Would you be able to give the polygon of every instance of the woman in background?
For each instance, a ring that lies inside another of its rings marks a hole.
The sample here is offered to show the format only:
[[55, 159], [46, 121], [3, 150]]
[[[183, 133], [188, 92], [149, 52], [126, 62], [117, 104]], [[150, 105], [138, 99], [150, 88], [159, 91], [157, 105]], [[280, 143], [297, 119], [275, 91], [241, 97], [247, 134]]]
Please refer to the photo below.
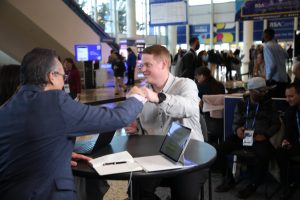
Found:
[[119, 95], [120, 91], [121, 88], [125, 92], [127, 91], [127, 87], [123, 84], [124, 75], [126, 68], [124, 62], [125, 61], [123, 56], [118, 53], [119, 52], [114, 52], [114, 58], [111, 62], [113, 71], [114, 73], [115, 91], [115, 95]]
[[[212, 75], [210, 70], [206, 67], [201, 67], [196, 69], [195, 74], [195, 79], [197, 83], [198, 89], [198, 95], [201, 99], [200, 104], [200, 108], [202, 111], [203, 103], [202, 99], [203, 95], [221, 94], [225, 94], [225, 88], [223, 84], [215, 79]], [[203, 113], [201, 110], [201, 115], [204, 116], [208, 133], [207, 134], [208, 140], [207, 142], [213, 145], [217, 144], [220, 139], [221, 141], [223, 130], [224, 125], [223, 122], [223, 118], [219, 119], [220, 118], [214, 118], [210, 117], [210, 113], [209, 112]]]
[[80, 73], [75, 64], [72, 58], [66, 58], [63, 63], [64, 68], [67, 76], [66, 80], [65, 80], [67, 84], [69, 84], [70, 93], [69, 94], [73, 99], [80, 100], [81, 86]]

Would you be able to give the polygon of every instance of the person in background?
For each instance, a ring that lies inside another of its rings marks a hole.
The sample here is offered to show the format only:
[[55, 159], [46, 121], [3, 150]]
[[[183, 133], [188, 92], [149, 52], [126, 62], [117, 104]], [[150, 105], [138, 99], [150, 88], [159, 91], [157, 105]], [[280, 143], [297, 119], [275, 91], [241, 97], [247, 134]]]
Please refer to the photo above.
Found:
[[284, 115], [284, 121], [285, 127], [284, 136], [281, 147], [277, 151], [277, 158], [280, 169], [280, 180], [282, 188], [282, 193], [279, 199], [286, 199], [286, 200], [290, 199], [291, 192], [290, 187], [291, 182], [290, 177], [288, 172], [291, 160], [291, 158], [296, 156], [300, 156], [300, 146], [299, 142], [300, 136], [300, 126], [299, 122], [300, 118], [300, 85], [295, 83], [291, 83], [286, 89], [286, 95], [287, 101], [290, 106], [286, 111]]
[[249, 75], [251, 76], [253, 75], [253, 71], [255, 63], [255, 45], [253, 44], [249, 50]]
[[[202, 99], [203, 95], [221, 94], [225, 94], [225, 88], [223, 84], [215, 79], [212, 75], [210, 70], [206, 67], [201, 67], [196, 69], [195, 74], [195, 79], [197, 83], [198, 91], [198, 95], [201, 100], [200, 101], [200, 108], [202, 109], [203, 105], [203, 101]], [[211, 118], [209, 112], [205, 113], [201, 112], [202, 117], [204, 117], [206, 124], [208, 132], [208, 142], [213, 145], [217, 144], [219, 139], [221, 138], [223, 131], [223, 118], [221, 119]]]
[[[244, 188], [239, 191], [237, 195], [238, 198], [247, 198], [255, 192], [257, 188], [261, 183], [267, 171], [270, 158], [275, 151], [275, 150], [269, 140], [280, 128], [281, 125], [278, 113], [269, 94], [265, 79], [259, 77], [255, 77], [248, 80], [248, 84], [247, 84], [250, 94], [245, 93], [243, 101], [238, 103], [234, 111], [233, 128], [234, 134], [226, 138], [225, 142], [222, 143], [216, 147], [217, 151], [217, 166], [219, 166], [223, 177], [222, 183], [215, 188], [215, 192], [227, 192], [236, 184], [230, 168], [228, 165], [226, 156], [236, 150], [246, 149], [254, 153], [255, 156], [252, 162], [253, 168], [253, 172], [250, 177], [250, 183]], [[249, 143], [251, 140], [254, 144], [244, 144], [244, 139], [246, 134], [248, 135], [252, 132], [253, 136], [249, 138]]]
[[265, 78], [265, 64], [263, 56], [263, 53], [258, 53], [256, 57], [254, 66], [253, 71], [253, 76], [256, 77], [260, 77]]
[[202, 96], [208, 94], [225, 94], [225, 88], [223, 84], [215, 79], [211, 74], [211, 71], [206, 67], [199, 67], [201, 68], [197, 68], [195, 72], [195, 79], [197, 83], [198, 91], [198, 95], [202, 100]]
[[[0, 150], [0, 161], [1, 165], [0, 172], [0, 192], [1, 200], [22, 199], [76, 199], [76, 194], [71, 167], [70, 165], [71, 157], [89, 160], [89, 158], [82, 155], [72, 154], [74, 143], [74, 137], [89, 134], [93, 132], [102, 132], [114, 130], [125, 126], [131, 122], [142, 110], [145, 99], [144, 91], [136, 87], [132, 88], [126, 101], [113, 109], [109, 109], [101, 107], [95, 107], [82, 104], [73, 100], [62, 90], [64, 83], [65, 72], [62, 65], [58, 60], [54, 50], [35, 48], [24, 56], [21, 66], [21, 85], [19, 90], [7, 101], [0, 108], [0, 139], [1, 143]], [[71, 165], [76, 165], [76, 162], [72, 162]]]
[[126, 85], [134, 85], [135, 79], [134, 81], [135, 69], [136, 65], [137, 57], [134, 52], [133, 52], [131, 48], [127, 48], [128, 55], [127, 64], [127, 71], [128, 79]]
[[[160, 45], [154, 45], [144, 49], [142, 59], [143, 66], [142, 71], [145, 77], [147, 84], [145, 89], [146, 97], [149, 101], [144, 105], [144, 109], [137, 119], [137, 128], [131, 126], [130, 134], [151, 135], [165, 135], [172, 122], [176, 121], [185, 126], [191, 128], [191, 138], [197, 140], [204, 141], [199, 120], [199, 101], [197, 87], [194, 81], [187, 78], [181, 78], [173, 76], [169, 71], [170, 66], [171, 64], [169, 52], [166, 48]], [[154, 193], [156, 186], [157, 188], [162, 181], [166, 181], [171, 188], [171, 199], [184, 200], [188, 199], [191, 200], [198, 199], [199, 189], [204, 182], [202, 171], [181, 175], [167, 179], [156, 178], [143, 180], [134, 179], [134, 183], [140, 186], [139, 196], [138, 199], [157, 199]], [[127, 127], [127, 132], [130, 132]]]
[[194, 78], [194, 74], [196, 67], [197, 69], [198, 63], [196, 51], [199, 49], [200, 45], [199, 40], [197, 37], [191, 37], [189, 41], [189, 43], [191, 47], [189, 51], [183, 56], [182, 60], [183, 64], [181, 74], [180, 72], [180, 77], [190, 78], [192, 81]]
[[287, 50], [288, 58], [287, 62], [289, 67], [293, 65], [293, 49], [291, 44], [290, 44], [288, 49]]
[[198, 55], [198, 64], [197, 68], [202, 67], [207, 67], [208, 65], [208, 55], [206, 51], [204, 50], [203, 50], [199, 52]]
[[112, 56], [112, 63], [111, 61], [113, 71], [114, 73], [114, 77], [115, 91], [115, 95], [119, 95], [120, 94], [120, 90], [121, 88], [124, 92], [124, 94], [127, 90], [127, 87], [125, 86], [123, 81], [124, 77], [124, 75], [126, 68], [124, 62], [124, 57], [117, 52], [113, 52], [111, 56]]
[[299, 55], [296, 59], [296, 63], [295, 61], [293, 68], [293, 73], [295, 77], [294, 76], [294, 81], [292, 82], [299, 84], [300, 84], [300, 57]]
[[65, 70], [66, 76], [67, 74], [66, 82], [69, 86], [70, 93], [69, 93], [72, 98], [73, 99], [80, 100], [81, 88], [81, 84], [80, 73], [75, 64], [72, 58], [65, 58], [63, 65]]
[[284, 98], [285, 96], [285, 89], [288, 83], [288, 77], [286, 71], [286, 60], [288, 56], [286, 51], [274, 40], [275, 33], [274, 29], [268, 28], [266, 30], [265, 28], [263, 35], [264, 47], [263, 52], [265, 64], [266, 75], [267, 85], [270, 86], [275, 85], [274, 89], [270, 92], [272, 97]]

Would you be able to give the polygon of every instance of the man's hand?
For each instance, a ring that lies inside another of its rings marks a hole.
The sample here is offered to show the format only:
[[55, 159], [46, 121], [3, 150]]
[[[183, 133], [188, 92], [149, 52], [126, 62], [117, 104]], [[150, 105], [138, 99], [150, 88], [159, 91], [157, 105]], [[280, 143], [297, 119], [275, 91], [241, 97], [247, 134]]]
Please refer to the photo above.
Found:
[[146, 97], [146, 93], [144, 89], [145, 88], [138, 88], [137, 86], [133, 86], [135, 87], [132, 87], [128, 93], [128, 95], [137, 94], [143, 96], [145, 99]]
[[245, 128], [243, 127], [239, 127], [237, 130], [237, 136], [241, 139], [245, 138], [244, 137], [244, 134]]
[[261, 134], [255, 134], [254, 136], [254, 140], [260, 142], [260, 141], [264, 141], [268, 139], [263, 135]]
[[138, 129], [137, 131], [137, 121], [135, 120], [126, 127], [125, 128], [126, 133], [129, 134], [133, 134], [137, 133]]
[[288, 150], [292, 148], [292, 146], [288, 140], [284, 139], [282, 142], [282, 148], [288, 149]]
[[144, 87], [145, 88], [141, 88], [143, 89], [145, 94], [146, 94], [146, 99], [151, 102], [156, 103], [158, 103], [159, 102], [158, 93], [155, 92], [149, 89]]
[[90, 157], [85, 156], [81, 154], [78, 154], [74, 152], [72, 152], [72, 156], [71, 165], [73, 167], [77, 166], [77, 162], [75, 161], [79, 160], [83, 160], [88, 161], [93, 159]]

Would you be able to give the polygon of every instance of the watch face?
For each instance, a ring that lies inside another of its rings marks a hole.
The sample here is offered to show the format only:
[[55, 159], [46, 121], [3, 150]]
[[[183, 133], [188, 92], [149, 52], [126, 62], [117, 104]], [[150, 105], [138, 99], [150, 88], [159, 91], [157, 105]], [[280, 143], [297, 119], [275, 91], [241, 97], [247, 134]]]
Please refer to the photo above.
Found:
[[158, 97], [159, 101], [158, 103], [162, 103], [166, 98], [166, 95], [163, 93], [158, 93]]

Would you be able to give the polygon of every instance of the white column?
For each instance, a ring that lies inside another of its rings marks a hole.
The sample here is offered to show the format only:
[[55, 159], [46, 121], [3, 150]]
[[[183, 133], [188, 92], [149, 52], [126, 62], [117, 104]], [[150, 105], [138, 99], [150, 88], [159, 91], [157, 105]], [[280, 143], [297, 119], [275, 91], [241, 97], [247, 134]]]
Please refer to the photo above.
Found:
[[294, 30], [298, 30], [298, 17], [294, 17]]
[[187, 24], [186, 27], [186, 38], [187, 50], [191, 49], [190, 48], [189, 42], [190, 38], [190, 33], [189, 24]]
[[214, 33], [213, 35], [214, 31], [214, 5], [213, 0], [211, 0], [210, 9], [210, 49], [214, 49]]
[[135, 37], [136, 35], [136, 13], [135, 4], [135, 0], [126, 0], [126, 18], [127, 32], [127, 36], [130, 37]]
[[241, 72], [242, 74], [248, 72], [249, 58], [249, 48], [250, 50], [252, 43], [253, 45], [253, 21], [244, 21], [243, 24], [243, 43], [244, 43], [243, 47], [244, 59], [243, 57]]
[[148, 32], [148, 1], [145, 1], [145, 8], [144, 6], [145, 12], [145, 34], [146, 36], [149, 35]]
[[267, 19], [264, 19], [263, 22], [263, 30], [267, 29], [268, 27], [268, 23]]
[[174, 57], [176, 51], [177, 37], [177, 29], [175, 25], [171, 26], [169, 26], [167, 27], [168, 31], [168, 47], [169, 51], [172, 55]]
[[116, 7], [117, 3], [117, 0], [111, 0], [111, 4], [112, 16], [111, 14], [112, 18], [112, 27], [113, 31], [116, 41], [116, 43], [119, 43], [119, 23], [118, 18], [117, 5]]
[[237, 48], [239, 47], [239, 22], [237, 22], [239, 21], [235, 22], [235, 40]]
[[97, 0], [94, 0], [94, 19], [97, 23], [97, 17], [98, 15], [97, 8], [98, 4], [97, 6]]

